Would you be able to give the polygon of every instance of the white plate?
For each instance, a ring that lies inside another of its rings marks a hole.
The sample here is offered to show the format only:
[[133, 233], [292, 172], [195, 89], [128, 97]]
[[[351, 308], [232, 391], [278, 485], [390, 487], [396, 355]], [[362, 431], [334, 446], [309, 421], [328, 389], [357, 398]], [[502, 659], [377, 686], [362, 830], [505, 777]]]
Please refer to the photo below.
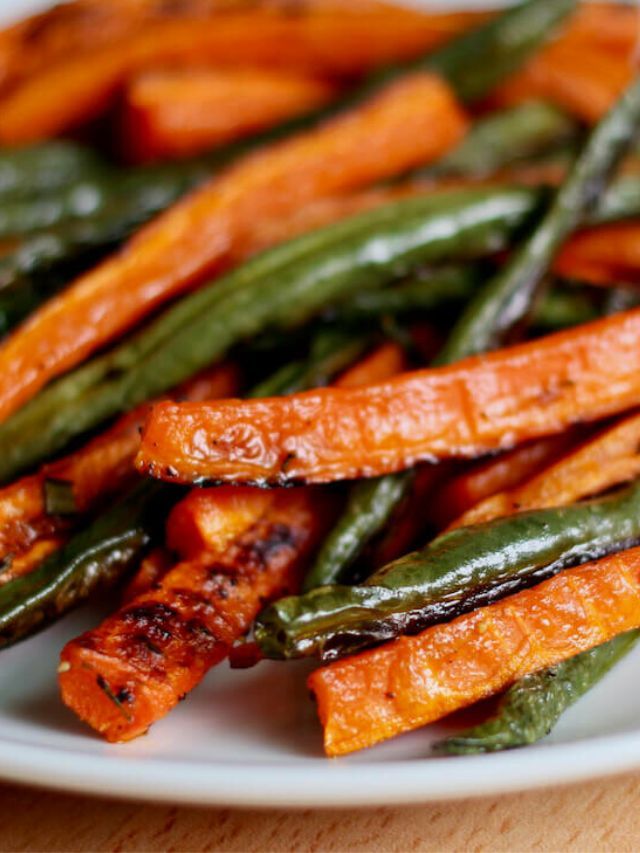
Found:
[[[594, 690], [566, 714], [550, 738], [535, 747], [498, 755], [467, 758], [429, 758], [430, 743], [447, 729], [433, 726], [348, 758], [330, 761], [322, 757], [319, 726], [304, 687], [306, 665], [264, 664], [253, 670], [233, 673], [224, 665], [212, 671], [202, 685], [145, 737], [124, 746], [106, 745], [88, 731], [60, 703], [55, 678], [58, 654], [65, 641], [96, 622], [99, 615], [83, 611], [24, 644], [2, 652], [0, 671], [0, 774], [2, 778], [88, 793], [175, 802], [253, 806], [349, 806], [416, 802], [512, 791], [624, 771], [640, 766], [640, 728], [637, 711], [640, 701], [640, 649], [628, 657]], [[0, 0], [0, 18], [7, 18], [47, 4], [41, 0]]]

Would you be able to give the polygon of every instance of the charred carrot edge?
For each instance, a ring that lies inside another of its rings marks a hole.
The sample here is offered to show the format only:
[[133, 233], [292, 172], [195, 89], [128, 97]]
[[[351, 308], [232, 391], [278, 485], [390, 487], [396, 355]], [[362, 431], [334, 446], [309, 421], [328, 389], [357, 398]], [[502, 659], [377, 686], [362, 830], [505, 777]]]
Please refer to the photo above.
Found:
[[[44, 466], [36, 473], [23, 478], [0, 490], [0, 560], [11, 555], [11, 572], [18, 572], [18, 558], [40, 538], [62, 533], [69, 528], [69, 521], [63, 517], [48, 514], [45, 502], [45, 483], [49, 480], [63, 481], [72, 487], [76, 512], [83, 514], [89, 511], [102, 499], [119, 491], [135, 476], [133, 461], [140, 442], [140, 431], [150, 407], [146, 404], [123, 416], [111, 427], [69, 455]], [[210, 398], [227, 396], [238, 389], [237, 369], [228, 363], [203, 372], [176, 390], [177, 399], [204, 400]], [[35, 557], [20, 559], [20, 566], [32, 565]], [[30, 550], [32, 555], [39, 552]], [[55, 540], [60, 544], [60, 536]]]
[[449, 480], [438, 493], [437, 498], [433, 503], [428, 517], [442, 528], [484, 500], [496, 494], [518, 486], [555, 460], [576, 441], [571, 433], [539, 439], [493, 458], [474, 464]]
[[640, 308], [516, 346], [466, 359], [450, 366], [414, 371], [362, 389], [320, 389], [283, 398], [196, 404], [163, 403], [152, 408], [136, 463], [140, 471], [179, 482], [208, 479], [242, 483], [322, 482], [383, 474], [409, 467], [424, 459], [477, 456], [563, 431], [576, 421], [593, 421], [637, 405], [640, 388], [640, 353], [637, 342], [640, 331]]
[[126, 90], [121, 125], [122, 149], [130, 161], [139, 162], [192, 155], [238, 139], [301, 113], [308, 112], [327, 103], [337, 90], [330, 84], [309, 76], [275, 71], [251, 69], [235, 70], [194, 69], [180, 72], [172, 71], [147, 72], [131, 81]]
[[330, 757], [346, 754], [434, 721], [454, 711], [501, 691], [522, 676], [552, 665], [601, 644], [623, 632], [640, 626], [640, 549], [636, 548], [569, 570], [537, 586], [460, 617], [447, 624], [436, 625], [415, 636], [404, 637], [373, 650], [337, 662], [314, 672], [307, 681], [317, 700], [320, 719], [324, 729], [324, 749]]
[[573, 236], [562, 249], [557, 258], [554, 267], [559, 274], [569, 278], [584, 279], [595, 284], [615, 284], [621, 281], [632, 281], [640, 279], [640, 223], [631, 221], [600, 226], [585, 230]]
[[273, 216], [285, 215], [312, 200], [356, 189], [436, 157], [455, 144], [464, 131], [466, 120], [448, 87], [436, 77], [418, 73], [389, 86], [381, 95], [320, 127], [250, 156], [161, 216], [135, 236], [121, 252], [81, 278], [41, 308], [0, 347], [0, 421], [24, 403], [52, 378], [77, 364], [98, 347], [113, 339], [167, 299], [173, 297], [212, 271], [242, 245], [243, 235], [252, 230], [252, 224]]
[[481, 501], [457, 519], [451, 527], [456, 527], [484, 522], [519, 511], [564, 505], [597, 494], [640, 475], [640, 414], [633, 414], [600, 432], [517, 488], [499, 492]]
[[63, 702], [109, 741], [125, 741], [144, 733], [152, 723], [164, 715], [199, 682], [209, 668], [227, 656], [233, 643], [248, 630], [256, 614], [266, 601], [297, 588], [300, 570], [325, 525], [317, 494], [303, 489], [270, 493], [268, 510], [222, 552], [211, 551], [203, 558], [178, 564], [161, 578], [156, 589], [135, 599], [97, 628], [68, 643], [62, 651], [59, 678]]
[[56, 136], [100, 114], [109, 104], [128, 78], [143, 69], [161, 65], [261, 66], [294, 69], [311, 73], [347, 76], [359, 75], [375, 66], [410, 58], [440, 43], [478, 20], [477, 16], [429, 14], [406, 9], [388, 8], [355, 14], [338, 10], [297, 15], [278, 14], [268, 10], [257, 10], [247, 14], [227, 15], [211, 20], [178, 20], [148, 25], [141, 33], [90, 53], [65, 58], [25, 80], [0, 102], [0, 143], [22, 144]]

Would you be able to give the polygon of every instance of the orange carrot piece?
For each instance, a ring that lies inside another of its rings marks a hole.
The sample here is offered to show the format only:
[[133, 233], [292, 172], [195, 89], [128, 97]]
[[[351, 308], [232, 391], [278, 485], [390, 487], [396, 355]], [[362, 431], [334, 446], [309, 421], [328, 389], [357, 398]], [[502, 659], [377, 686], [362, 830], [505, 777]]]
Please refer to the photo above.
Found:
[[[67, 482], [72, 488], [77, 513], [84, 514], [95, 508], [99, 502], [123, 489], [135, 476], [133, 461], [140, 442], [140, 430], [149, 411], [148, 403], [122, 417], [111, 427], [69, 455], [44, 465], [37, 473], [24, 477], [0, 490], [0, 560], [11, 556], [12, 566], [22, 552], [40, 538], [62, 533], [71, 525], [67, 518], [47, 514], [45, 502], [45, 486], [47, 479]], [[231, 365], [222, 365], [203, 372], [175, 391], [178, 399], [202, 400], [226, 396], [237, 390], [237, 370]]]
[[246, 530], [221, 551], [212, 550], [199, 559], [180, 563], [163, 576], [155, 589], [135, 599], [95, 629], [68, 643], [62, 651], [59, 678], [62, 699], [75, 713], [109, 741], [125, 741], [144, 733], [152, 723], [163, 716], [200, 681], [208, 669], [226, 657], [234, 642], [247, 631], [264, 602], [298, 588], [300, 571], [327, 523], [316, 493], [307, 489], [269, 491], [269, 508]]
[[565, 505], [597, 494], [640, 475], [640, 415], [632, 414], [600, 432], [517, 488], [501, 491], [479, 502], [456, 520], [452, 527], [456, 527], [484, 522], [519, 511]]
[[335, 87], [311, 77], [275, 71], [248, 69], [236, 70], [197, 69], [186, 71], [166, 71], [148, 72], [134, 79], [129, 85], [126, 92], [122, 125], [123, 149], [131, 161], [141, 162], [164, 158], [168, 159], [196, 154], [269, 127], [285, 119], [324, 105], [336, 92]]
[[518, 678], [559, 662], [601, 644], [625, 631], [640, 627], [640, 548], [635, 548], [566, 571], [534, 587], [443, 624], [436, 625], [415, 636], [404, 637], [373, 650], [337, 662], [313, 672], [307, 683], [317, 699], [319, 716], [324, 729], [324, 749], [329, 756], [346, 754], [424, 725], [505, 689]]
[[282, 398], [190, 404], [162, 403], [154, 407], [147, 422], [136, 464], [140, 471], [179, 482], [206, 479], [243, 483], [323, 482], [380, 475], [413, 466], [421, 460], [476, 456], [563, 431], [576, 421], [591, 421], [632, 408], [640, 399], [640, 309], [634, 309], [523, 344], [463, 360], [451, 366], [414, 371], [362, 389], [319, 389]]
[[339, 388], [354, 388], [361, 387], [381, 381], [398, 374], [407, 369], [407, 360], [405, 350], [397, 343], [390, 341], [381, 345], [341, 374], [333, 384]]
[[439, 527], [443, 527], [482, 501], [508, 489], [518, 486], [556, 459], [575, 442], [574, 435], [570, 432], [555, 436], [539, 439], [493, 458], [474, 464], [448, 481], [437, 495], [430, 512], [429, 516]]
[[212, 273], [242, 245], [245, 235], [267, 218], [287, 215], [312, 200], [361, 187], [442, 155], [463, 135], [466, 121], [449, 88], [436, 77], [418, 73], [394, 83], [372, 100], [312, 130], [248, 157], [147, 225], [118, 253], [41, 307], [0, 346], [0, 422], [30, 398], [48, 381], [71, 367], [142, 319], [149, 312]]
[[23, 144], [58, 135], [101, 114], [130, 76], [151, 67], [212, 64], [218, 67], [253, 65], [302, 71], [308, 73], [352, 76], [360, 75], [375, 66], [411, 57], [435, 46], [478, 20], [476, 16], [431, 14], [408, 9], [384, 7], [356, 13], [346, 10], [320, 11], [297, 15], [279, 14], [269, 10], [205, 19], [180, 19], [150, 25], [130, 38], [87, 54], [69, 55], [25, 80], [0, 102], [0, 143]]
[[498, 106], [507, 106], [538, 98], [549, 100], [588, 123], [595, 123], [609, 110], [632, 79], [635, 72], [630, 53], [614, 53], [602, 48], [591, 42], [575, 41], [562, 38], [544, 48], [520, 71], [499, 88], [491, 98], [491, 103]]
[[122, 591], [121, 602], [125, 604], [153, 589], [160, 580], [175, 564], [175, 560], [169, 551], [162, 547], [156, 547], [143, 558], [139, 566]]
[[173, 507], [167, 521], [166, 534], [167, 546], [185, 560], [196, 560], [209, 550], [223, 551], [228, 542], [250, 526], [253, 521], [267, 511], [272, 501], [268, 491], [246, 487], [221, 487], [215, 489], [195, 490]]
[[45, 558], [64, 544], [66, 537], [62, 534], [38, 539], [17, 555], [13, 555], [4, 562], [0, 563], [0, 587], [10, 581], [27, 574], [36, 569]]
[[614, 284], [624, 282], [640, 281], [640, 224], [636, 221], [626, 221], [587, 229], [576, 234], [565, 244], [555, 261], [554, 268], [557, 273], [569, 278], [583, 279], [595, 284]]

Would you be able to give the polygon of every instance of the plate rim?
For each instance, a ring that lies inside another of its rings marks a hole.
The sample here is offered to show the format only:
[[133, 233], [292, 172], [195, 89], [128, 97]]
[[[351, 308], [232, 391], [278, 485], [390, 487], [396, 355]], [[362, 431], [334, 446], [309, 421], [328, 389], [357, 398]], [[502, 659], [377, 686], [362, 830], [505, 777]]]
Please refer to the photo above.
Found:
[[0, 738], [0, 780], [61, 791], [119, 799], [198, 806], [269, 808], [340, 808], [393, 806], [484, 797], [532, 790], [621, 774], [640, 767], [640, 731], [584, 738], [569, 743], [547, 744], [490, 755], [411, 759], [349, 764], [343, 759], [319, 759], [316, 767], [307, 762], [295, 765], [266, 761], [255, 762], [203, 761], [147, 757], [107, 756], [83, 753], [81, 749], [35, 746], [18, 739]]

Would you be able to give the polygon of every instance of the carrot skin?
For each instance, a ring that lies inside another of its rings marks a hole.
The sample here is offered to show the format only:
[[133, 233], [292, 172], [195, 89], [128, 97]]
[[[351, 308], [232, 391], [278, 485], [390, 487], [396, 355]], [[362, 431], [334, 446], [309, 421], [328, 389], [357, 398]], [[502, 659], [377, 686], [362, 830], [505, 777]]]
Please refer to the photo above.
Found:
[[317, 699], [326, 753], [331, 756], [346, 754], [424, 725], [504, 689], [519, 678], [601, 644], [623, 632], [640, 626], [640, 548], [635, 548], [567, 571], [530, 589], [412, 637], [404, 637], [373, 650], [319, 669], [310, 676], [308, 684]]
[[175, 482], [225, 481], [238, 483], [281, 484], [289, 482], [318, 482], [376, 476], [407, 468], [422, 460], [475, 455], [509, 448], [527, 440], [558, 433], [577, 421], [592, 421], [637, 405], [640, 398], [640, 353], [637, 342], [640, 331], [640, 310], [636, 309], [524, 344], [467, 359], [450, 366], [411, 372], [363, 389], [320, 389], [279, 399], [193, 404], [162, 403], [151, 410], [136, 463], [140, 471]]

